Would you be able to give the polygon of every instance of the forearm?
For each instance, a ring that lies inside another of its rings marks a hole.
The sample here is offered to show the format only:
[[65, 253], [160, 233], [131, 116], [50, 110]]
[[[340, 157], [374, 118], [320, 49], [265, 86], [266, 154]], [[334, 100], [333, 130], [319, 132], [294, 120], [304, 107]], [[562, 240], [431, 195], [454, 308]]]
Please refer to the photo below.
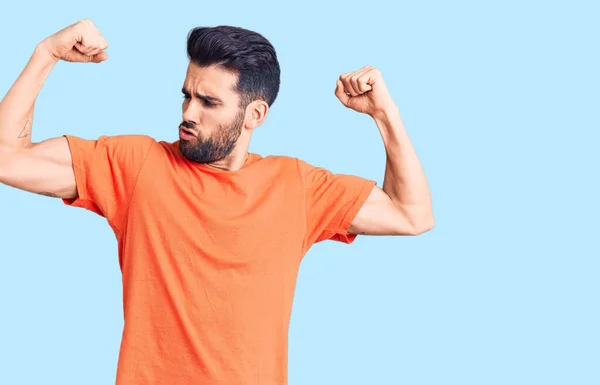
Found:
[[0, 143], [6, 146], [17, 148], [18, 147], [25, 147], [31, 143], [31, 131], [33, 119], [34, 104], [47, 77], [53, 68], [57, 61], [49, 52], [44, 45], [46, 43], [41, 43], [35, 49], [26, 66], [0, 103]]
[[410, 219], [414, 226], [419, 229], [428, 229], [433, 227], [433, 218], [431, 196], [425, 175], [416, 153], [411, 143], [401, 118], [399, 109], [394, 106], [373, 117], [382, 136], [386, 152], [386, 166], [383, 189], [390, 197], [397, 208], [401, 210], [406, 217]]

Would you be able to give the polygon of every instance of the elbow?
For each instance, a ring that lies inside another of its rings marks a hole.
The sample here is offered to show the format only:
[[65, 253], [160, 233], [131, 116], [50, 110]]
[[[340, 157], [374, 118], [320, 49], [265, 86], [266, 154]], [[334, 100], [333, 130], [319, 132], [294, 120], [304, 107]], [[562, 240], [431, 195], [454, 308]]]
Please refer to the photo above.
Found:
[[435, 225], [435, 220], [433, 215], [427, 215], [425, 216], [421, 216], [418, 218], [414, 218], [409, 222], [410, 224], [408, 231], [406, 231], [401, 235], [415, 236], [423, 234], [433, 229]]
[[435, 221], [433, 217], [431, 217], [426, 220], [421, 222], [416, 226], [414, 227], [413, 236], [420, 235], [425, 233], [428, 232], [433, 229], [435, 225]]
[[414, 236], [423, 234], [433, 229], [435, 225], [435, 222], [431, 203], [421, 205], [410, 205], [400, 206], [398, 212], [399, 213], [397, 230], [395, 235]]

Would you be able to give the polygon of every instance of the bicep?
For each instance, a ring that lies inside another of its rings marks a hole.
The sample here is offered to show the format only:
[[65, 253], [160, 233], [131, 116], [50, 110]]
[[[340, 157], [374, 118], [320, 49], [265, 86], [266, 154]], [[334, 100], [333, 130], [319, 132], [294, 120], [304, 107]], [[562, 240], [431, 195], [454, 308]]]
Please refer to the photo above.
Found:
[[402, 213], [395, 205], [389, 195], [376, 185], [374, 187], [367, 199], [351, 223], [348, 232], [352, 234], [375, 235], [408, 235], [412, 234], [412, 226], [407, 216]]
[[0, 181], [1, 183], [26, 191], [61, 198], [71, 199], [77, 197], [77, 190], [75, 177], [72, 164], [72, 159], [69, 145], [65, 137], [57, 137], [37, 143], [33, 143], [23, 149], [12, 149], [0, 147]]

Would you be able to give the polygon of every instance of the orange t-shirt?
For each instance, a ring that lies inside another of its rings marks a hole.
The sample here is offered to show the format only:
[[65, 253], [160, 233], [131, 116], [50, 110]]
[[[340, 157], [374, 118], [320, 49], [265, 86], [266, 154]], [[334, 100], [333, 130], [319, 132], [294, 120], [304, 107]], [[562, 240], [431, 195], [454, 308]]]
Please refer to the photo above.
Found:
[[312, 244], [328, 239], [351, 244], [357, 235], [347, 234], [347, 229], [374, 186], [375, 182], [351, 175], [335, 174], [292, 157], [251, 154], [241, 170], [225, 171], [188, 161], [179, 153], [178, 142], [168, 143], [143, 135], [103, 136], [94, 141], [64, 134], [68, 138], [79, 196], [63, 203], [90, 210], [106, 218], [118, 240], [119, 261], [123, 279], [124, 325], [117, 371], [117, 385], [189, 385], [193, 384], [230, 385], [287, 385], [288, 332], [294, 293], [300, 261]]

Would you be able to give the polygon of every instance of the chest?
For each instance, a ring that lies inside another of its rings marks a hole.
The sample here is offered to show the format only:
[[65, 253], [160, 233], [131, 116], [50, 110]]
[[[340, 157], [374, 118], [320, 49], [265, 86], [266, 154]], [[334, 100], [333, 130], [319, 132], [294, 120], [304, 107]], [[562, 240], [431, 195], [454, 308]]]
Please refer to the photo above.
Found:
[[267, 173], [251, 178], [219, 178], [209, 174], [167, 173], [155, 169], [147, 171], [140, 176], [130, 208], [129, 231], [148, 233], [150, 247], [183, 258], [188, 261], [197, 259], [223, 267], [246, 266], [259, 271], [267, 266], [279, 263], [281, 258], [295, 259], [300, 257], [306, 226], [306, 214], [303, 189], [294, 179], [283, 175], [271, 175]]

